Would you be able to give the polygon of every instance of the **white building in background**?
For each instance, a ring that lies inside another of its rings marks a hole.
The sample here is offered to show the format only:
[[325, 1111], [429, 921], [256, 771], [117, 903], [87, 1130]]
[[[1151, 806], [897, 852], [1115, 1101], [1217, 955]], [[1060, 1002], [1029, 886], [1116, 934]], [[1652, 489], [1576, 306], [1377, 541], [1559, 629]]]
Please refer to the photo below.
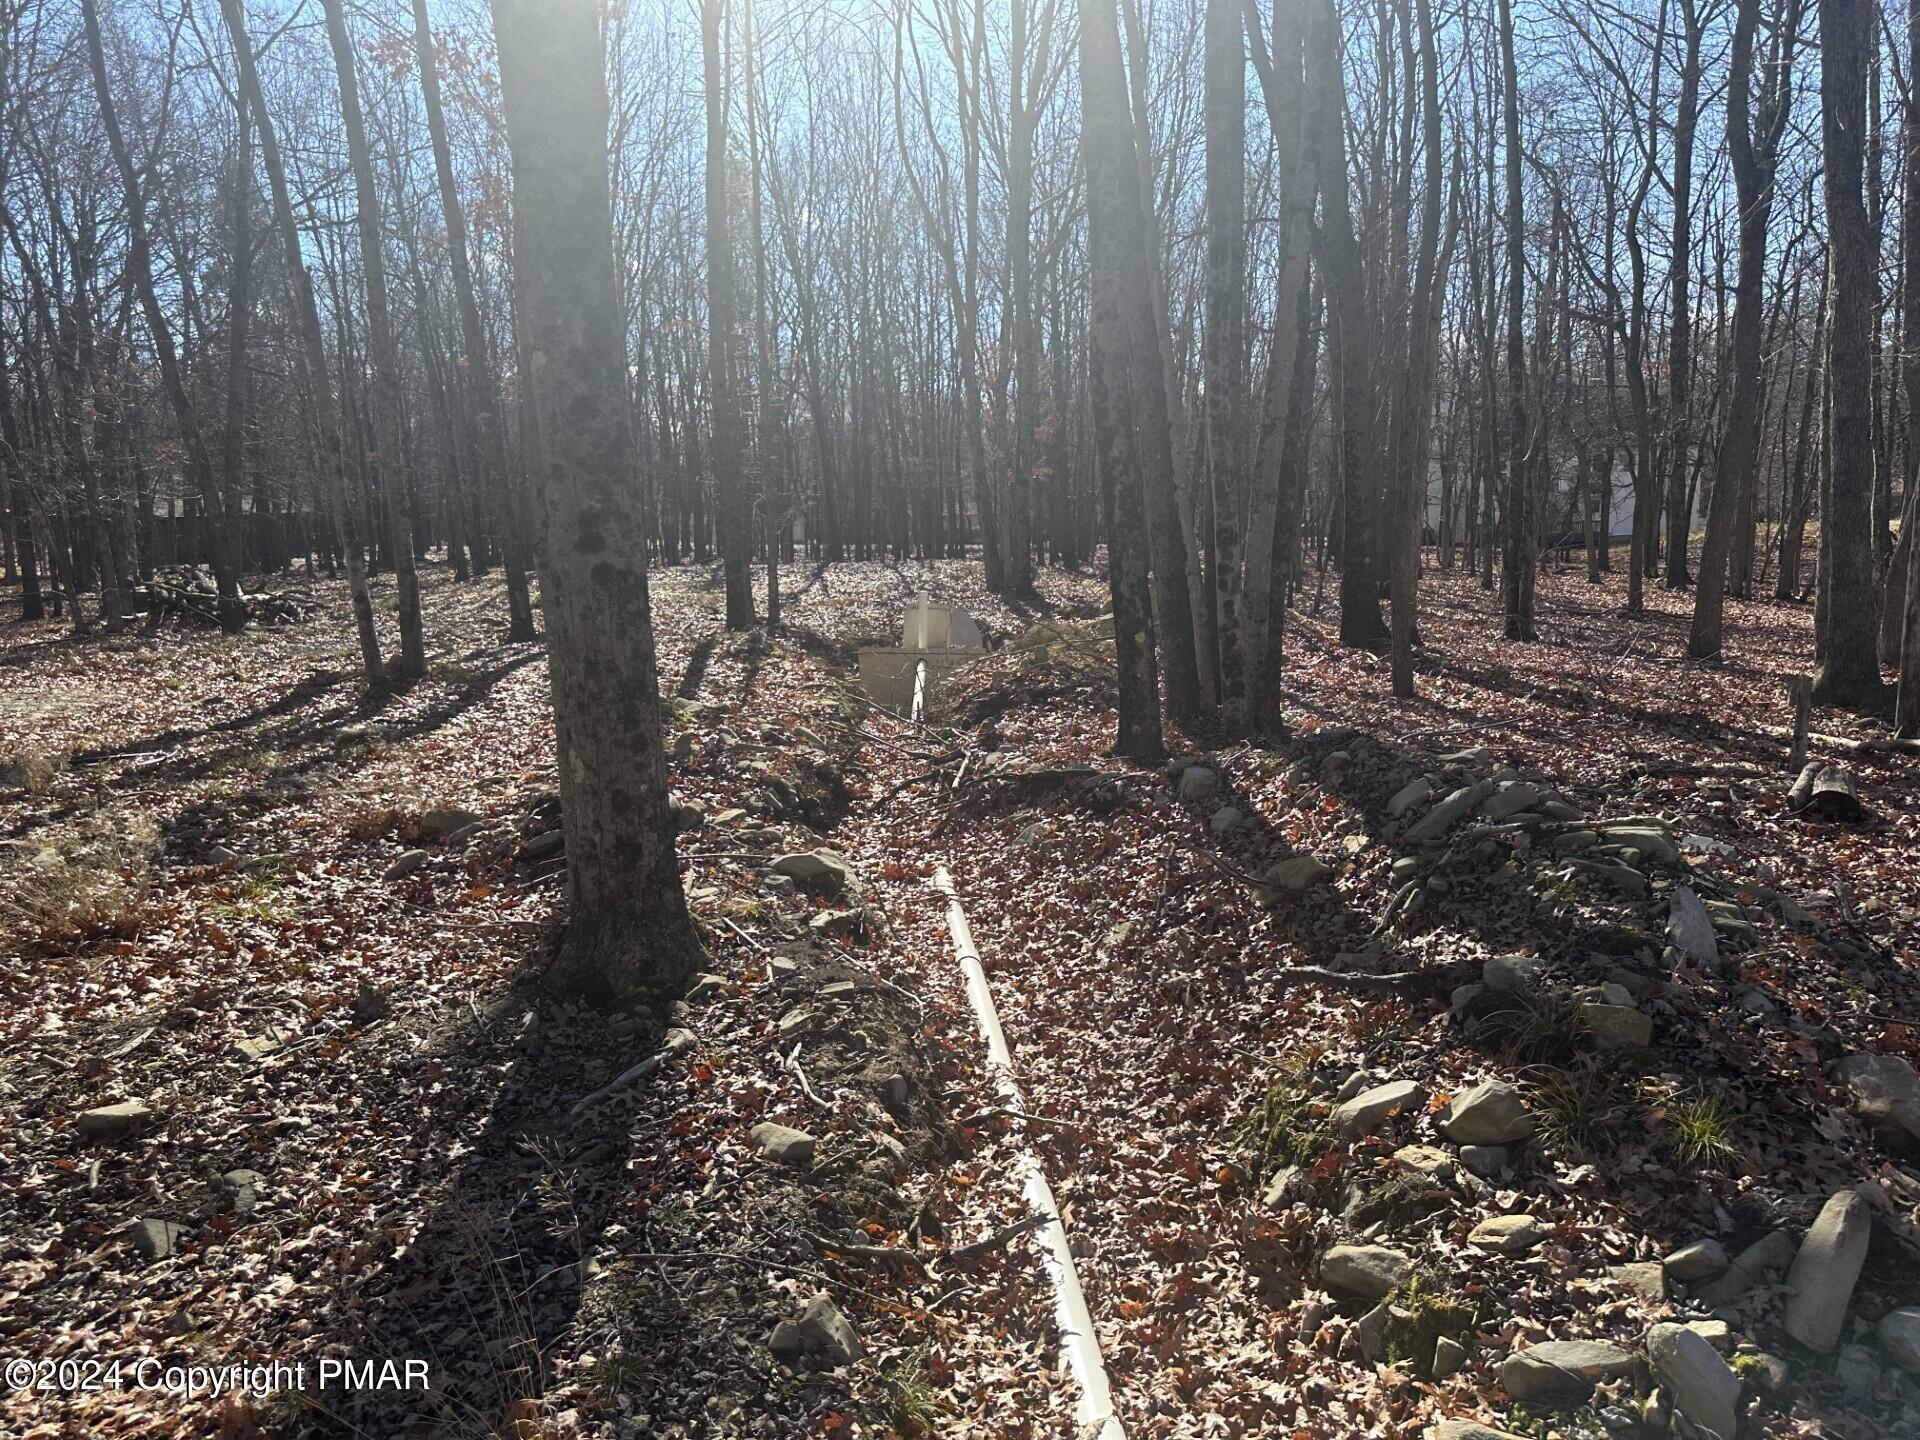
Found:
[[[1542, 540], [1549, 545], [1555, 543], [1570, 514], [1575, 535], [1581, 537], [1582, 516], [1574, 500], [1577, 481], [1576, 466], [1569, 455], [1555, 469], [1552, 504], [1543, 519]], [[1633, 516], [1633, 483], [1631, 473], [1625, 465], [1617, 463], [1613, 478], [1608, 533], [1615, 542], [1625, 543], [1631, 539]], [[1429, 535], [1437, 533], [1440, 517], [1440, 477], [1436, 462], [1430, 469], [1426, 518]], [[1696, 493], [1693, 527], [1705, 524]]]

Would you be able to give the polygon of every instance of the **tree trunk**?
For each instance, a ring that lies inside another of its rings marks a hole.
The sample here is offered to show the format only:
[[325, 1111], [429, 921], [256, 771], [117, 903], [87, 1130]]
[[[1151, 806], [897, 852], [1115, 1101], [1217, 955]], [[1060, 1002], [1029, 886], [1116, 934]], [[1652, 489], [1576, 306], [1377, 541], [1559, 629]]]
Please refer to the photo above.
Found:
[[729, 205], [727, 92], [722, 45], [724, 0], [703, 0], [702, 13], [706, 132], [705, 196], [706, 204], [705, 246], [708, 292], [708, 347], [711, 429], [709, 445], [725, 588], [726, 625], [729, 630], [746, 630], [756, 622], [751, 576], [752, 524], [740, 459], [740, 438], [733, 389], [734, 309], [734, 262]]
[[321, 443], [322, 488], [332, 515], [336, 535], [344, 558], [364, 671], [370, 686], [384, 683], [384, 666], [375, 629], [363, 551], [357, 535], [346, 480], [339, 413], [326, 364], [324, 338], [276, 135], [265, 105], [240, 0], [221, 0], [223, 14], [234, 46], [241, 83], [250, 100], [286, 268], [294, 289], [303, 375]]
[[1415, 0], [1419, 47], [1421, 117], [1424, 163], [1421, 225], [1410, 300], [1408, 364], [1404, 378], [1396, 447], [1401, 473], [1394, 477], [1392, 572], [1391, 684], [1397, 698], [1414, 697], [1413, 657], [1419, 569], [1430, 456], [1432, 377], [1439, 337], [1439, 301], [1452, 255], [1453, 231], [1450, 223], [1444, 257], [1441, 252], [1441, 116], [1438, 86], [1438, 55], [1429, 0]]
[[1876, 8], [1867, 0], [1819, 0], [1824, 155], [1824, 192], [1829, 225], [1832, 304], [1829, 374], [1831, 415], [1828, 432], [1831, 472], [1822, 514], [1820, 576], [1822, 614], [1816, 635], [1815, 700], [1858, 709], [1879, 704], [1883, 688], [1877, 661], [1877, 617], [1870, 529], [1872, 484], [1870, 313], [1875, 285], [1871, 269], [1872, 238], [1862, 188], [1866, 74]]
[[493, 6], [513, 180], [517, 314], [534, 367], [524, 378], [536, 418], [532, 467], [546, 538], [541, 597], [547, 631], [571, 910], [553, 981], [606, 1004], [654, 996], [682, 984], [701, 953], [679, 879], [662, 741], [642, 504], [632, 476], [627, 406], [627, 353], [614, 257], [607, 149], [608, 110], [599, 6], [591, 0], [496, 0]]
[[1511, 0], [1498, 0], [1505, 144], [1505, 232], [1508, 267], [1506, 331], [1506, 362], [1511, 420], [1507, 485], [1506, 543], [1503, 565], [1503, 609], [1506, 639], [1533, 641], [1534, 558], [1530, 476], [1533, 458], [1527, 453], [1530, 437], [1523, 331], [1525, 283], [1524, 234], [1521, 176], [1521, 153]]
[[1135, 406], [1153, 399], [1137, 394], [1138, 371], [1128, 359], [1138, 340], [1130, 315], [1140, 297], [1127, 295], [1127, 287], [1142, 280], [1137, 185], [1113, 0], [1081, 0], [1080, 19], [1081, 141], [1086, 175], [1091, 308], [1088, 388], [1108, 545], [1119, 692], [1117, 754], [1150, 761], [1165, 754], [1160, 722], [1141, 457], [1134, 421]]
[[345, 20], [343, 0], [322, 0], [337, 77], [347, 145], [354, 178], [361, 261], [366, 293], [370, 356], [374, 373], [374, 393], [370, 396], [376, 453], [369, 457], [369, 469], [384, 498], [388, 548], [398, 591], [401, 652], [395, 676], [405, 682], [422, 678], [426, 668], [423, 621], [408, 499], [404, 486], [403, 445], [399, 409], [403, 383], [388, 303], [383, 232], [355, 70], [355, 57]]
[[1274, 324], [1265, 377], [1246, 535], [1246, 577], [1241, 599], [1243, 665], [1247, 673], [1244, 714], [1227, 716], [1236, 733], [1256, 736], [1278, 731], [1282, 676], [1281, 660], [1287, 593], [1287, 566], [1297, 521], [1297, 496], [1288, 492], [1286, 460], [1290, 419], [1304, 366], [1299, 363], [1302, 336], [1308, 331], [1310, 226], [1319, 186], [1316, 139], [1305, 123], [1303, 60], [1305, 6], [1302, 0], [1285, 0], [1275, 8], [1271, 54], [1260, 41], [1257, 9], [1247, 11], [1248, 35], [1282, 169]]
[[1217, 615], [1219, 697], [1229, 715], [1244, 715], [1246, 679], [1239, 608], [1242, 586], [1241, 526], [1246, 480], [1245, 270], [1246, 266], [1245, 85], [1246, 58], [1243, 40], [1243, 0], [1208, 0], [1204, 24], [1206, 227], [1205, 401], [1207, 466], [1212, 499], [1211, 570]]
[[[536, 639], [528, 579], [530, 557], [525, 528], [517, 521], [513, 479], [508, 462], [502, 399], [493, 375], [489, 349], [480, 316], [468, 248], [465, 215], [455, 182], [439, 84], [438, 64], [425, 0], [413, 0], [416, 50], [460, 322], [463, 353], [458, 369], [467, 404], [461, 412], [467, 424], [478, 430], [472, 447], [483, 471], [485, 503], [497, 532], [508, 596], [510, 641], [529, 642]], [[475, 570], [480, 569], [480, 554], [476, 551]]]
[[1679, 102], [1673, 121], [1674, 152], [1672, 178], [1673, 205], [1670, 278], [1668, 422], [1667, 535], [1665, 569], [1665, 588], [1678, 589], [1687, 586], [1692, 510], [1688, 487], [1691, 436], [1689, 404], [1692, 328], [1690, 297], [1691, 273], [1691, 203], [1693, 154], [1699, 107], [1703, 18], [1696, 0], [1679, 0], [1684, 31]]
[[[188, 474], [197, 493], [212, 503], [218, 503], [211, 459], [178, 360], [173, 333], [161, 305], [155, 285], [144, 195], [111, 95], [96, 0], [83, 0], [82, 14], [95, 93], [111, 154], [122, 183], [128, 208], [127, 269], [130, 282], [137, 291], [161, 373], [162, 386], [175, 415], [186, 454]], [[76, 592], [71, 597], [76, 623], [83, 611]], [[62, 565], [62, 557], [55, 555], [56, 572]]]
[[1727, 137], [1739, 208], [1739, 251], [1732, 330], [1732, 389], [1715, 471], [1689, 638], [1689, 653], [1698, 660], [1720, 656], [1726, 575], [1743, 493], [1750, 493], [1759, 456], [1764, 279], [1777, 147], [1789, 104], [1791, 52], [1799, 17], [1799, 0], [1787, 0], [1784, 20], [1777, 28], [1783, 39], [1764, 76], [1758, 116], [1751, 114], [1754, 45], [1760, 17], [1760, 0], [1738, 0], [1729, 75]]

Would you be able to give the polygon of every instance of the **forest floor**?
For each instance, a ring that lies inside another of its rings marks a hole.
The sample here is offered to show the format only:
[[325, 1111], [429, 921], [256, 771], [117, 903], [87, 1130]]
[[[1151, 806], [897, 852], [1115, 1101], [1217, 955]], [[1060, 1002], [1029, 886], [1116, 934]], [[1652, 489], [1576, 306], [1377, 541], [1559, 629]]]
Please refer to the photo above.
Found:
[[[431, 674], [402, 695], [364, 699], [343, 590], [319, 581], [315, 619], [236, 637], [176, 629], [74, 639], [57, 623], [0, 625], [0, 1355], [38, 1362], [0, 1397], [0, 1433], [25, 1436], [1072, 1436], [1074, 1399], [1021, 1189], [1023, 1156], [1037, 1156], [1056, 1193], [1129, 1436], [1412, 1437], [1452, 1415], [1535, 1436], [1662, 1433], [1643, 1358], [1654, 1323], [1690, 1320], [1739, 1372], [1744, 1436], [1916, 1435], [1920, 1348], [1896, 1313], [1920, 1303], [1920, 1178], [1897, 1107], [1871, 1124], [1835, 1064], [1861, 1052], [1920, 1060], [1920, 757], [1815, 746], [1851, 766], [1868, 818], [1846, 825], [1789, 814], [1784, 677], [1811, 665], [1807, 609], [1730, 600], [1724, 664], [1684, 659], [1688, 597], [1649, 586], [1646, 615], [1622, 615], [1622, 577], [1542, 576], [1538, 644], [1500, 640], [1496, 598], [1459, 573], [1426, 574], [1418, 700], [1393, 701], [1383, 660], [1337, 647], [1328, 614], [1293, 617], [1284, 747], [1259, 751], [1195, 729], [1165, 771], [1116, 763], [1100, 577], [1047, 572], [1019, 612], [984, 594], [976, 564], [847, 564], [788, 577], [782, 636], [724, 634], [718, 576], [698, 566], [656, 571], [653, 594], [686, 882], [712, 974], [669, 1012], [601, 1016], [542, 991], [564, 875], [542, 650], [504, 642], [502, 590], [424, 568]], [[1837, 1346], [1822, 1354], [1784, 1336], [1781, 1276], [1729, 1288], [1710, 1256], [1659, 1260], [1703, 1238], [1736, 1255], [1777, 1229], [1796, 1239], [1841, 1187], [1865, 1196], [1873, 1241]], [[952, 679], [921, 726], [872, 709], [855, 683], [854, 647], [897, 639], [902, 608], [922, 588], [1010, 643]], [[1010, 1111], [989, 1074], [931, 873], [954, 875], [1013, 1050], [1026, 1108]], [[1424, 844], [1387, 801], [1420, 781], [1513, 799], [1518, 818], [1471, 821]], [[1486, 1079], [1512, 1083], [1535, 1136], [1475, 1149], [1448, 1103]], [[838, 894], [768, 878], [774, 856], [823, 846], [849, 864]], [[749, 1133], [772, 1119], [815, 1142], [778, 1162]], [[1558, 1365], [1514, 1361], [1556, 1339], [1618, 1345]], [[1815, 732], [1873, 740], [1876, 724], [1816, 711]], [[1356, 1122], [1340, 1100], [1407, 1081]], [[1667, 932], [1699, 896], [1709, 929]], [[224, 1366], [303, 1367], [234, 1381]], [[650, 1054], [656, 1068], [600, 1093]]]

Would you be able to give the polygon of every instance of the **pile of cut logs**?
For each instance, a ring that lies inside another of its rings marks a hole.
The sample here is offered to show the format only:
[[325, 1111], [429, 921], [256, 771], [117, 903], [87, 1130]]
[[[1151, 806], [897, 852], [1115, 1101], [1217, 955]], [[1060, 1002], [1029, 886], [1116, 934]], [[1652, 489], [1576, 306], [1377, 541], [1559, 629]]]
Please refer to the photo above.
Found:
[[[146, 584], [149, 612], [154, 618], [177, 617], [196, 624], [212, 626], [220, 624], [220, 599], [214, 578], [204, 570], [193, 566], [173, 566], [156, 570], [153, 579]], [[310, 597], [296, 592], [242, 592], [238, 599], [246, 608], [248, 623], [273, 624], [296, 623], [309, 617], [318, 606]]]

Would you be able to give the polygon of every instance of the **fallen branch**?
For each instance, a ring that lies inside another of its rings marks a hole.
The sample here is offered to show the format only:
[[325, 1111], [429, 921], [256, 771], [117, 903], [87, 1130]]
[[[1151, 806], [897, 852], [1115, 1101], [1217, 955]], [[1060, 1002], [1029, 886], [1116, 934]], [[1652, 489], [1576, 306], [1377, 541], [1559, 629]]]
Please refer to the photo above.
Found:
[[684, 1029], [668, 1030], [660, 1049], [620, 1074], [611, 1081], [575, 1103], [569, 1113], [571, 1118], [577, 1118], [632, 1083], [648, 1076], [673, 1057], [692, 1048], [696, 1041], [692, 1032]]
[[1288, 984], [1305, 983], [1318, 984], [1335, 989], [1373, 993], [1407, 995], [1438, 994], [1452, 987], [1458, 976], [1451, 967], [1385, 973], [1343, 972], [1316, 966], [1294, 966], [1266, 972], [1269, 977]]
[[1021, 1236], [1038, 1230], [1054, 1222], [1052, 1216], [1034, 1213], [981, 1239], [952, 1252], [948, 1258], [951, 1264], [970, 1264]]
[[810, 1234], [809, 1239], [821, 1250], [833, 1256], [869, 1260], [897, 1264], [913, 1270], [924, 1278], [928, 1274], [925, 1262], [911, 1251], [899, 1247], [852, 1243], [841, 1243], [816, 1234]]

